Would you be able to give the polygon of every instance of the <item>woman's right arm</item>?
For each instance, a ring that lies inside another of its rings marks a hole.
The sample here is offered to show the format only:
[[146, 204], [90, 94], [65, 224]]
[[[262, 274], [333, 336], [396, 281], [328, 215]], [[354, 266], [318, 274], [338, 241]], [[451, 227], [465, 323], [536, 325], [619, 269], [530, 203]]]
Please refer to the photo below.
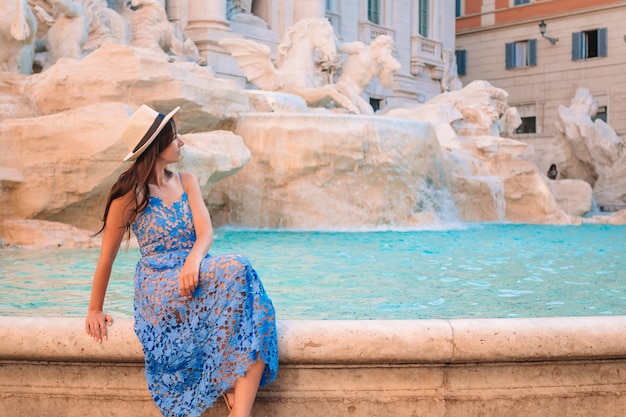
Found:
[[126, 195], [112, 201], [106, 218], [100, 253], [93, 280], [89, 307], [85, 323], [85, 329], [87, 333], [96, 340], [101, 342], [103, 338], [107, 340], [107, 334], [106, 325], [112, 325], [112, 316], [103, 313], [103, 305], [113, 265], [126, 230], [125, 226], [130, 218], [132, 203], [134, 203], [131, 192]]

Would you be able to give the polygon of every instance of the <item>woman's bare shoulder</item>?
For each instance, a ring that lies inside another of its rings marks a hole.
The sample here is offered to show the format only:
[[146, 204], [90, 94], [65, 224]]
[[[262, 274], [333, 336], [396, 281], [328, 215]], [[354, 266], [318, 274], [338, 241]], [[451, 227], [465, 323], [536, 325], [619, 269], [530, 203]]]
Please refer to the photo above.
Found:
[[183, 171], [179, 172], [185, 189], [188, 189], [188, 187], [198, 183], [197, 177], [193, 173], [189, 172], [181, 172]]
[[138, 190], [131, 190], [123, 195], [112, 200], [112, 204], [118, 205], [124, 208], [134, 208], [144, 191]]

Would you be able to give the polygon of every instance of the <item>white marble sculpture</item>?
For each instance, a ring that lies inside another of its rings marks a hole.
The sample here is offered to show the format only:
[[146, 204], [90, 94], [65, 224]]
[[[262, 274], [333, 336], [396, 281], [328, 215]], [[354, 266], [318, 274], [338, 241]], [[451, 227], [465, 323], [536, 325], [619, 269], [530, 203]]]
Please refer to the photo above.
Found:
[[5, 71], [17, 73], [28, 74], [32, 73], [32, 66], [34, 58], [34, 44], [37, 31], [37, 20], [26, 0], [0, 0], [0, 71]]
[[48, 0], [52, 6], [55, 13], [54, 22], [47, 32], [44, 40], [45, 48], [47, 52], [43, 68], [45, 70], [56, 63], [60, 58], [81, 59], [84, 55], [83, 47], [87, 41], [89, 30], [89, 19], [86, 11], [82, 4], [71, 0]]
[[[323, 107], [332, 102], [339, 106], [344, 108], [353, 113], [359, 113], [358, 109], [350, 99], [339, 92], [333, 85], [323, 84], [317, 68], [318, 63], [335, 62], [337, 53], [333, 28], [326, 19], [316, 18], [301, 20], [291, 27], [287, 29], [277, 49], [277, 61], [272, 62], [270, 48], [263, 44], [250, 40], [238, 38], [226, 38], [220, 41], [220, 45], [227, 49], [238, 62], [249, 82], [263, 90], [284, 92], [302, 96], [310, 107]], [[316, 61], [314, 57], [316, 52], [321, 54], [320, 60]]]
[[[244, 90], [232, 79], [220, 78], [190, 62], [168, 62], [178, 47], [172, 42], [168, 52], [163, 49], [161, 36], [170, 32], [158, 5], [140, 26], [136, 15], [135, 28], [151, 41], [147, 47], [134, 47], [114, 42], [104, 42], [82, 60], [61, 59], [43, 75], [4, 74], [0, 81], [0, 219], [42, 219], [58, 221], [93, 230], [100, 224], [102, 189], [107, 189], [124, 166], [119, 160], [126, 152], [118, 137], [130, 109], [147, 102], [161, 111], [178, 102], [182, 108], [176, 125], [187, 143], [186, 166], [205, 182], [204, 196], [218, 183], [208, 200], [217, 225], [237, 225], [251, 220], [253, 227], [336, 228], [345, 227], [404, 227], [431, 222], [439, 210], [429, 210], [424, 195], [444, 196], [432, 206], [444, 207], [453, 201], [460, 220], [570, 224], [580, 222], [588, 204], [579, 199], [575, 212], [563, 210], [557, 194], [566, 196], [571, 207], [571, 194], [581, 195], [582, 182], [549, 182], [541, 169], [527, 159], [527, 144], [500, 137], [519, 122], [519, 117], [507, 104], [508, 93], [478, 80], [462, 89], [437, 96], [429, 102], [375, 117], [361, 117], [307, 108], [337, 101], [354, 113], [368, 112], [354, 104], [359, 101], [337, 91], [350, 81], [358, 92], [377, 75], [385, 85], [394, 71], [391, 42], [383, 48], [389, 61], [375, 72], [372, 44], [350, 52], [346, 45], [338, 47], [349, 54], [339, 86], [323, 83], [318, 70], [339, 68], [336, 40], [328, 21], [310, 18], [289, 29], [278, 48], [276, 63], [271, 62], [269, 47], [246, 41], [226, 40], [249, 80], [264, 90]], [[623, 197], [626, 153], [621, 147], [612, 163], [615, 170], [599, 177], [596, 188], [602, 183], [611, 202]], [[161, 55], [144, 52], [156, 45]], [[230, 174], [247, 164], [237, 177]], [[187, 132], [203, 132], [192, 139]], [[143, 10], [121, 12], [130, 16]], [[172, 40], [182, 38], [174, 29]], [[94, 0], [73, 0], [82, 4]], [[185, 53], [185, 41], [178, 46]]]
[[193, 62], [203, 66], [207, 65], [206, 59], [202, 57], [194, 41], [189, 38], [185, 38], [184, 34], [174, 25], [172, 25], [173, 29], [173, 33], [170, 51], [174, 56], [176, 60], [180, 61]]
[[252, 0], [228, 0], [227, 2], [228, 6], [228, 10], [227, 15], [230, 18], [232, 15], [241, 13], [246, 14], [250, 14], [252, 11]]
[[[607, 123], [600, 119], [592, 120], [598, 109], [598, 102], [590, 93], [587, 88], [582, 87], [577, 89], [569, 107], [560, 106], [556, 125], [559, 130], [562, 146], [567, 148], [559, 153], [571, 155], [569, 159], [560, 163], [560, 172], [570, 178], [575, 178], [585, 180], [593, 186], [594, 198], [599, 206], [607, 208], [619, 208], [626, 207], [626, 140], [618, 135]], [[556, 161], [559, 155], [554, 155]]]
[[613, 166], [623, 144], [622, 139], [602, 120], [592, 120], [598, 110], [598, 103], [587, 88], [582, 87], [577, 89], [576, 93], [569, 107], [559, 106], [559, 119], [556, 126], [567, 137], [577, 157], [583, 162], [594, 169], [596, 176], [599, 168]]
[[336, 89], [354, 102], [361, 114], [370, 115], [374, 113], [370, 104], [361, 97], [364, 88], [377, 76], [380, 80], [382, 85], [387, 88], [391, 88], [393, 81], [393, 73], [401, 68], [401, 63], [393, 57], [394, 41], [389, 35], [379, 35], [369, 46], [359, 41], [339, 44], [338, 52], [348, 54], [342, 69], [342, 74], [335, 86]]
[[134, 12], [130, 13], [131, 37], [131, 45], [134, 47], [144, 48], [155, 54], [162, 56], [170, 61], [174, 61], [174, 58], [166, 54], [171, 50], [173, 34], [173, 28], [167, 17], [165, 10], [158, 0], [130, 0], [130, 8]]
[[262, 28], [267, 30], [267, 23], [257, 16], [252, 13], [252, 0], [227, 0], [227, 17], [229, 21]]
[[441, 86], [442, 92], [455, 91], [460, 90], [463, 86], [461, 82], [458, 77], [458, 71], [457, 66], [456, 55], [454, 51], [446, 49], [442, 52], [442, 56], [444, 63], [444, 70], [442, 76], [441, 82]]
[[182, 61], [194, 62], [200, 65], [206, 65], [206, 61], [201, 56], [194, 42], [190, 39], [185, 39], [182, 33], [176, 30], [170, 21], [164, 8], [158, 0], [130, 0], [130, 7], [132, 12], [124, 14], [130, 19], [131, 35], [131, 46], [144, 49], [171, 62]]
[[507, 137], [511, 137], [514, 133], [517, 128], [522, 124], [522, 120], [516, 107], [507, 107], [501, 117], [500, 117], [498, 125], [500, 133], [500, 136]]
[[539, 171], [536, 165], [522, 157], [529, 146], [519, 141], [502, 137], [502, 121], [510, 117], [514, 119], [517, 112], [508, 106], [508, 93], [484, 81], [474, 81], [460, 90], [438, 95], [429, 101], [413, 108], [402, 108], [390, 110], [387, 114], [393, 117], [414, 119], [430, 123], [436, 131], [439, 143], [446, 154], [446, 159], [452, 163], [453, 171], [449, 176], [451, 193], [460, 218], [466, 221], [504, 221], [565, 224], [581, 221], [571, 217], [559, 204], [549, 187], [543, 171]]
[[128, 22], [116, 11], [108, 7], [106, 1], [102, 0], [78, 0], [85, 8], [89, 21], [90, 28], [87, 41], [83, 48], [88, 54], [107, 42], [113, 42], [125, 44], [130, 44], [130, 28]]

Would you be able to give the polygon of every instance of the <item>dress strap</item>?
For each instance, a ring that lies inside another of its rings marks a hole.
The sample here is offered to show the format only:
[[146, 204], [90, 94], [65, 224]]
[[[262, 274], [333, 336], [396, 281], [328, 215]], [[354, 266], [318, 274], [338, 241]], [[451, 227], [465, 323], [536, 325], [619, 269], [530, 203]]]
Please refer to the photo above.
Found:
[[179, 179], [182, 187], [183, 187], [183, 191], [185, 191], [184, 184], [182, 179], [182, 175], [181, 172], [178, 172]]

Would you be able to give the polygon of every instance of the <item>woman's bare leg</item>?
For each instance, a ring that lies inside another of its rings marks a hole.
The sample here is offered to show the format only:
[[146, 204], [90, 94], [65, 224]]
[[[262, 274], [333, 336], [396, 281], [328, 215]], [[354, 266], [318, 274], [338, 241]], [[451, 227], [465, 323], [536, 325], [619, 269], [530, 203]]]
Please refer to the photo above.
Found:
[[245, 375], [236, 381], [234, 387], [234, 402], [232, 410], [229, 415], [229, 417], [249, 417], [251, 413], [264, 369], [265, 363], [260, 360], [256, 360], [248, 369]]

